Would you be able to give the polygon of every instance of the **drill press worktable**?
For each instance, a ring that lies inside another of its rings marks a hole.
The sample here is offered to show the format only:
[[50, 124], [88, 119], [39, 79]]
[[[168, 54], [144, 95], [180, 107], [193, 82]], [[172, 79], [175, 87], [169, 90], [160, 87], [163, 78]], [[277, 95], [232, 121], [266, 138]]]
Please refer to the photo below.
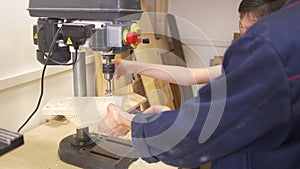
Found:
[[[14, 168], [19, 169], [79, 169], [79, 168], [68, 164], [63, 162], [59, 159], [58, 152], [58, 147], [59, 143], [62, 139], [68, 135], [73, 134], [76, 128], [72, 123], [64, 124], [60, 124], [53, 122], [48, 122], [24, 134], [24, 144], [16, 149], [0, 157], [0, 169], [10, 169]], [[145, 162], [139, 159], [133, 163], [129, 166], [129, 169], [167, 169], [177, 169], [174, 167], [168, 166], [162, 163], [149, 164]]]

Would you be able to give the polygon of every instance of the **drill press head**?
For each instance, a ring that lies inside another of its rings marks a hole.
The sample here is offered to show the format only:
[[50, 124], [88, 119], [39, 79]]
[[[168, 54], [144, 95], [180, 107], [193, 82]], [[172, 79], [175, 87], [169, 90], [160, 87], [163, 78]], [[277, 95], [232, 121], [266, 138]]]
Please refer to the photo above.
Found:
[[[139, 0], [84, 0], [53, 0], [49, 1], [41, 0], [30, 0], [28, 9], [31, 16], [35, 17], [39, 17], [39, 22], [34, 28], [34, 43], [38, 45], [37, 58], [42, 64], [49, 64], [66, 63], [72, 58], [69, 50], [69, 46], [73, 46], [77, 48], [87, 41], [93, 51], [100, 51], [103, 55], [104, 62], [103, 67], [104, 79], [107, 79], [107, 87], [106, 94], [112, 94], [112, 81], [114, 70], [114, 64], [110, 61], [114, 58], [114, 54], [125, 52], [136, 48], [140, 41], [141, 30], [135, 22], [141, 18], [141, 5]], [[51, 59], [45, 58], [47, 53], [51, 53]], [[91, 32], [92, 31], [92, 36], [85, 36]], [[108, 55], [105, 53], [113, 53], [113, 55]], [[79, 39], [77, 35], [83, 35]]]
[[131, 21], [125, 22], [117, 22], [107, 23], [101, 27], [96, 29], [94, 35], [91, 39], [92, 43], [91, 48], [94, 51], [101, 51], [102, 53], [103, 62], [102, 66], [103, 70], [102, 71], [104, 75], [104, 79], [107, 80], [107, 87], [106, 94], [111, 96], [113, 87], [112, 83], [113, 75], [115, 70], [115, 66], [112, 61], [116, 54], [122, 53], [131, 50], [135, 49], [141, 41], [141, 30], [135, 22]]

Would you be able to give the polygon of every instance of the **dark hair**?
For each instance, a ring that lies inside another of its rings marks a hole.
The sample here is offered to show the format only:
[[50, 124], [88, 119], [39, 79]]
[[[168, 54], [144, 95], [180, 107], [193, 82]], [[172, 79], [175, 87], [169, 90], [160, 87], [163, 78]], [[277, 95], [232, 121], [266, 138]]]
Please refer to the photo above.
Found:
[[258, 18], [262, 18], [261, 17], [271, 13], [279, 9], [284, 5], [287, 0], [242, 0], [239, 6], [238, 11], [240, 13], [240, 17], [242, 17], [249, 13], [251, 13]]

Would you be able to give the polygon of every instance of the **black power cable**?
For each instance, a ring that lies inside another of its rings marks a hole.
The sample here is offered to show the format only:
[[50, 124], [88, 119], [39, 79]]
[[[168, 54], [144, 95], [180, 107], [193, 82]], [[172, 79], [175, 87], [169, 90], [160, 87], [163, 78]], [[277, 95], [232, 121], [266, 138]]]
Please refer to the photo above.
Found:
[[[67, 64], [63, 63], [60, 63], [51, 58], [51, 57], [53, 50], [54, 44], [55, 44], [59, 34], [61, 30], [61, 26], [57, 31], [53, 40], [50, 46], [48, 55], [45, 53], [43, 49], [41, 49], [41, 50], [43, 54], [46, 58], [46, 61], [44, 65], [41, 77], [40, 95], [38, 101], [37, 105], [35, 109], [23, 124], [17, 131], [20, 132], [30, 120], [36, 113], [39, 108], [43, 97], [44, 91], [44, 82], [46, 70], [48, 63], [50, 60], [55, 62], [56, 63], [60, 65], [66, 66], [73, 65], [76, 63], [78, 55], [78, 50], [76, 47], [75, 52], [75, 58], [74, 58], [72, 63]], [[39, 28], [42, 29], [44, 28]]]
[[35, 109], [32, 113], [23, 124], [18, 130], [19, 133], [26, 124], [27, 124], [37, 111], [40, 106], [42, 99], [44, 91], [44, 78], [46, 70], [47, 64], [47, 60], [46, 62], [43, 69], [41, 79], [41, 85], [40, 94], [37, 105]]

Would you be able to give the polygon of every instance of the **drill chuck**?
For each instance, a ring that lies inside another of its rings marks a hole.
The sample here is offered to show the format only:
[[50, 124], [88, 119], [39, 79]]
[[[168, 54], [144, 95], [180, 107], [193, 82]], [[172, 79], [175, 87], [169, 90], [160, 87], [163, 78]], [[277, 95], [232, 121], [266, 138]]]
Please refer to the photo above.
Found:
[[[112, 74], [113, 75], [115, 71], [115, 64], [113, 63], [104, 63], [103, 66], [103, 73], [106, 74]], [[108, 76], [110, 77], [104, 77], [108, 80], [113, 78], [112, 77]]]
[[113, 78], [113, 77], [115, 70], [115, 64], [110, 61], [113, 59], [114, 59], [114, 55], [104, 55], [103, 58], [105, 59], [105, 63], [102, 64], [102, 69], [104, 76], [104, 77], [107, 81], [107, 88], [106, 92], [107, 94], [111, 94], [112, 92], [112, 85], [111, 81]]

